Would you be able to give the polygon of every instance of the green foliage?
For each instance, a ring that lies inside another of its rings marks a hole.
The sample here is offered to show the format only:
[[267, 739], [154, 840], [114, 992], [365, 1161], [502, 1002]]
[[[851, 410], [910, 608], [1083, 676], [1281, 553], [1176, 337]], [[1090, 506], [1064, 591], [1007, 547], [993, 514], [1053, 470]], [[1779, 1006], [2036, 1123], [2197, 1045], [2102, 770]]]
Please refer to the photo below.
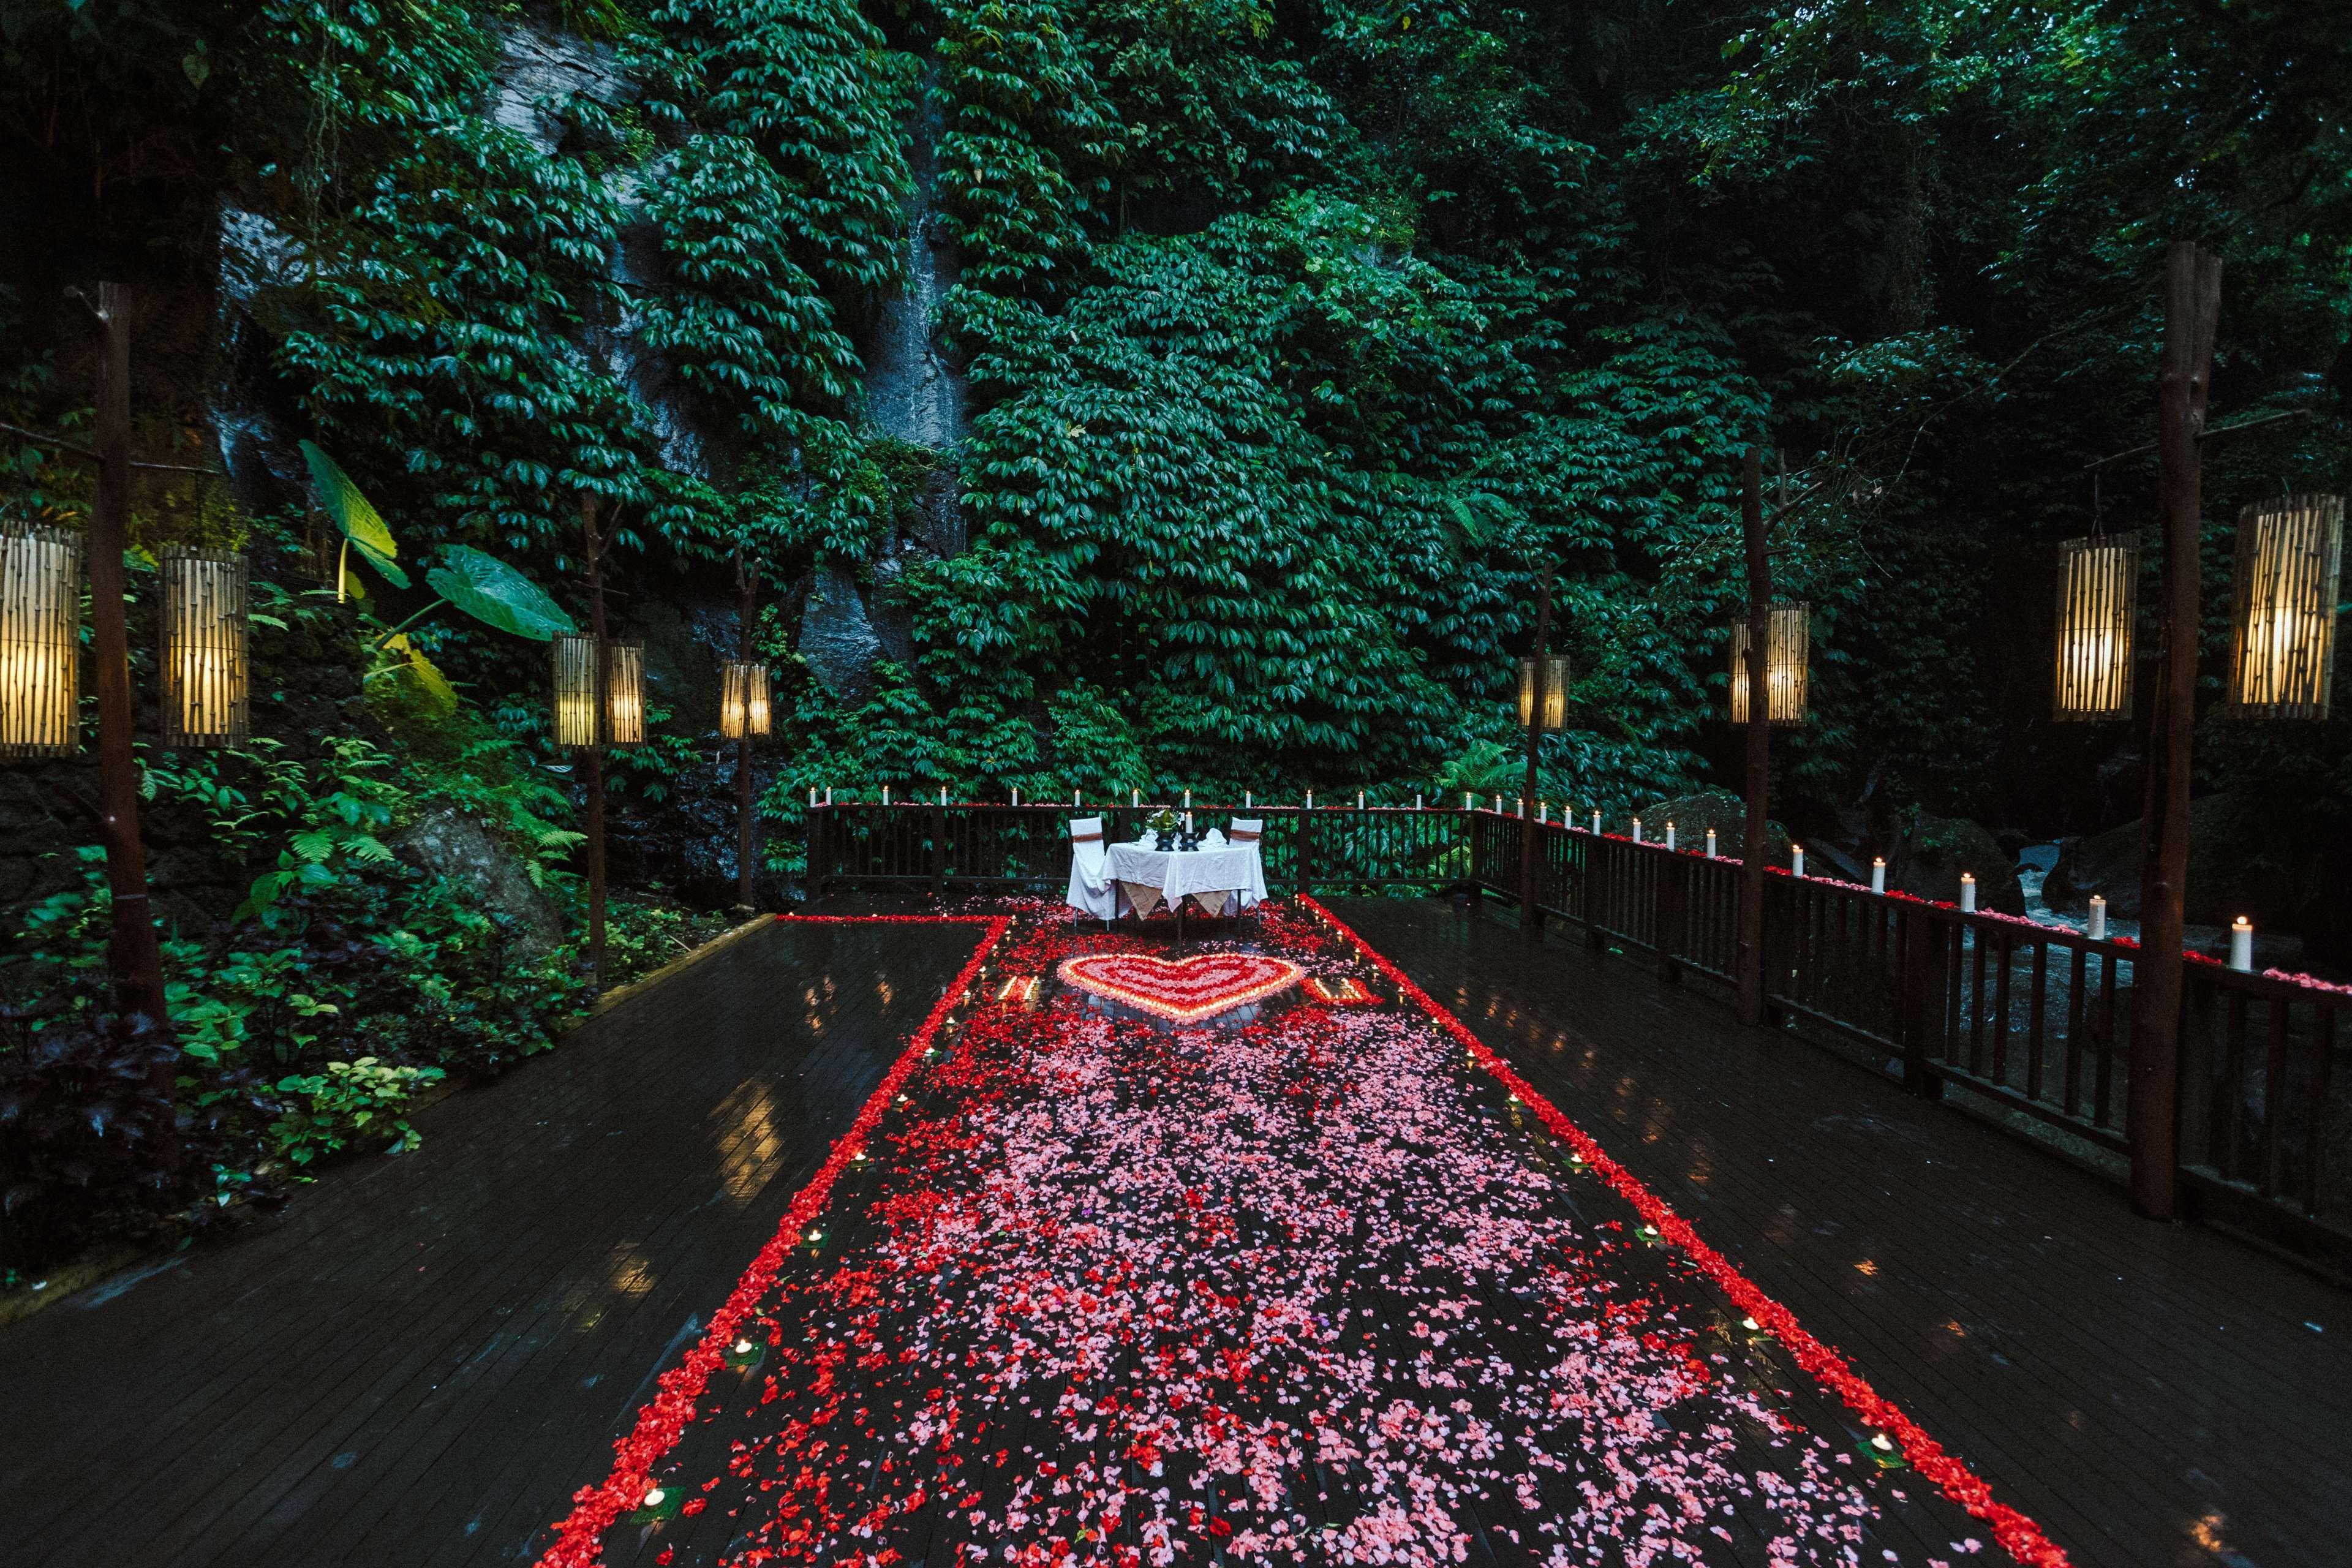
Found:
[[423, 1141], [401, 1113], [417, 1089], [445, 1078], [441, 1068], [390, 1066], [370, 1056], [350, 1062], [330, 1061], [321, 1074], [289, 1074], [276, 1085], [280, 1092], [303, 1097], [304, 1101], [269, 1127], [273, 1154], [299, 1168], [345, 1148], [363, 1135], [385, 1139], [384, 1152], [396, 1154], [415, 1150]]
[[574, 622], [526, 575], [498, 559], [464, 544], [445, 547], [440, 565], [427, 574], [427, 584], [451, 605], [494, 628], [541, 643], [575, 633]]

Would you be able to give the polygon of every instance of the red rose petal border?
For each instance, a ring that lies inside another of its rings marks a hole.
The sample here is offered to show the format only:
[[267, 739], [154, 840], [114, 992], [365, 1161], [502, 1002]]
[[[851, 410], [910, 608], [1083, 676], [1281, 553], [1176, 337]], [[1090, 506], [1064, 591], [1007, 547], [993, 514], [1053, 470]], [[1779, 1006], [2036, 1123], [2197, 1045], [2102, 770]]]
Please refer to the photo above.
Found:
[[770, 1288], [802, 1230], [823, 1210], [839, 1176], [919, 1063], [951, 1006], [965, 994], [987, 958], [1013, 924], [1012, 915], [777, 916], [780, 921], [806, 924], [981, 924], [988, 928], [973, 953], [942, 994], [818, 1170], [793, 1197], [773, 1237], [761, 1249], [698, 1342], [677, 1366], [660, 1374], [656, 1396], [641, 1408], [634, 1430], [615, 1443], [616, 1460], [605, 1481], [573, 1493], [574, 1509], [558, 1526], [555, 1542], [537, 1560], [536, 1568], [591, 1568], [602, 1560], [602, 1538], [615, 1521], [636, 1507], [652, 1483], [651, 1471], [676, 1446], [696, 1415], [696, 1404], [742, 1321]]
[[1866, 1422], [1898, 1442], [1907, 1460], [1952, 1501], [1984, 1522], [2014, 1560], [2032, 1568], [2067, 1568], [2069, 1558], [2028, 1515], [1993, 1500], [1990, 1486], [1856, 1373], [1842, 1354], [1806, 1331], [1790, 1310], [1765, 1293], [1697, 1235], [1695, 1229], [1444, 1007], [1318, 900], [1301, 893], [1297, 901], [1346, 939], [1408, 998], [1464, 1045], [1474, 1060], [1531, 1109], [1546, 1129], [1570, 1144], [1592, 1169], [1669, 1242], [1681, 1248], [1728, 1299], [1787, 1347], [1799, 1365]]

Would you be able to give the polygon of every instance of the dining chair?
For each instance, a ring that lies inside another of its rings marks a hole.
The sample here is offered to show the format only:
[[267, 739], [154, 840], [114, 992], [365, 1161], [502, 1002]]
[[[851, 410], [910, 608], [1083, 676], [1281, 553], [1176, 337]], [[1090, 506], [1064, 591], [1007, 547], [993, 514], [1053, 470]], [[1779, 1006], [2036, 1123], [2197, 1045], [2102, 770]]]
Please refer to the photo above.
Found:
[[[1234, 847], [1257, 846], [1263, 861], [1263, 819], [1235, 817], [1230, 820], [1226, 835], [1228, 844]], [[1240, 895], [1236, 894], [1236, 924], [1241, 915], [1254, 912], [1257, 906], [1252, 904], [1246, 909], [1240, 908]]]
[[1108, 931], [1117, 916], [1118, 892], [1108, 875], [1102, 817], [1073, 818], [1069, 824], [1072, 845], [1072, 869], [1066, 900], [1079, 915], [1102, 919]]

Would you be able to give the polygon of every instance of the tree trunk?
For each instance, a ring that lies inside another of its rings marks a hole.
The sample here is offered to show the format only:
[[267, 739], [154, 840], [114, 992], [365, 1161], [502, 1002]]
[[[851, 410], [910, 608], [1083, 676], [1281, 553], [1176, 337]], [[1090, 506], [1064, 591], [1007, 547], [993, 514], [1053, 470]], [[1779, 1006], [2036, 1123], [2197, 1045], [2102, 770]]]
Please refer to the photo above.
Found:
[[2166, 538], [2162, 655], [2149, 755], [2151, 813], [2144, 819], [2142, 943], [2135, 966], [2126, 1130], [2131, 1143], [2133, 1206], [2147, 1218], [2170, 1219], [2175, 1212], [2175, 1148], [2189, 779], [2200, 586], [2200, 453], [2219, 306], [2220, 259], [2186, 242], [2171, 246], [2167, 260], [2165, 335], [2158, 394], [2159, 510]]
[[1538, 578], [1531, 705], [1526, 732], [1526, 765], [1521, 816], [1520, 928], [1530, 935], [1540, 931], [1543, 921], [1539, 899], [1540, 854], [1536, 806], [1539, 786], [1538, 758], [1546, 700], [1546, 671], [1551, 604], [1552, 567], [1548, 560], [1542, 566]]
[[[88, 548], [100, 765], [101, 824], [111, 908], [110, 967], [116, 1005], [122, 1014], [143, 1016], [170, 1039], [172, 1031], [143, 859], [124, 604], [124, 574], [131, 463], [128, 289], [101, 282], [94, 302], [100, 335], [94, 435], [99, 468]], [[164, 1108], [163, 1148], [166, 1165], [177, 1166], [177, 1137], [172, 1123], [178, 1066], [171, 1055], [160, 1053], [149, 1083]]]
[[1743, 458], [1742, 517], [1748, 578], [1746, 811], [1738, 931], [1738, 1007], [1741, 1023], [1756, 1026], [1764, 1021], [1765, 1005], [1762, 941], [1769, 762], [1768, 657], [1771, 583], [1761, 502], [1762, 448], [1750, 446]]

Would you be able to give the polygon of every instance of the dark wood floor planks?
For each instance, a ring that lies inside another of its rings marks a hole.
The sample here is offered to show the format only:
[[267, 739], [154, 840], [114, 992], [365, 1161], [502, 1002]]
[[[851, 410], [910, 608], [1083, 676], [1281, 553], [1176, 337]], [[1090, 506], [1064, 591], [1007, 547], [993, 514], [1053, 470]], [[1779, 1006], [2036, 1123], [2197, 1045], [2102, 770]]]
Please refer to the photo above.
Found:
[[[775, 1226], [782, 1208], [971, 946], [973, 928], [803, 926], [760, 932], [590, 1025], [552, 1056], [424, 1113], [425, 1150], [335, 1169], [274, 1228], [84, 1295], [0, 1335], [0, 1561], [38, 1565], [525, 1563], [573, 1488], [603, 1476], [613, 1439]], [[1431, 900], [1342, 900], [1339, 911], [1498, 1049], [1821, 1336], [2090, 1565], [2352, 1563], [2352, 1319], [2345, 1294], [2212, 1232], [2140, 1223], [2108, 1184], [1786, 1036], [1739, 1030], [1711, 988], [1662, 986], [1643, 964], [1591, 952], [1570, 932], [1530, 951], [1505, 914], [1465, 915]]]
[[583, 1027], [551, 1056], [422, 1112], [419, 1152], [333, 1169], [278, 1225], [226, 1247], [196, 1251], [118, 1291], [89, 1291], [0, 1335], [0, 1373], [10, 1417], [0, 1428], [0, 1560], [14, 1564], [282, 1564], [521, 1561], [577, 1486], [599, 1479], [655, 1375], [726, 1293], [972, 945], [973, 927], [790, 927], [760, 930]]
[[2138, 1221], [2110, 1184], [1786, 1035], [1739, 1029], [1712, 987], [1662, 985], [1643, 964], [1587, 951], [1580, 932], [1555, 931], [1532, 950], [1507, 914], [1466, 914], [1433, 900], [1335, 900], [1334, 910], [1490, 1043], [1730, 1258], [2085, 1563], [2259, 1565], [2352, 1563], [2352, 1300], [2305, 1273], [2210, 1231]]

